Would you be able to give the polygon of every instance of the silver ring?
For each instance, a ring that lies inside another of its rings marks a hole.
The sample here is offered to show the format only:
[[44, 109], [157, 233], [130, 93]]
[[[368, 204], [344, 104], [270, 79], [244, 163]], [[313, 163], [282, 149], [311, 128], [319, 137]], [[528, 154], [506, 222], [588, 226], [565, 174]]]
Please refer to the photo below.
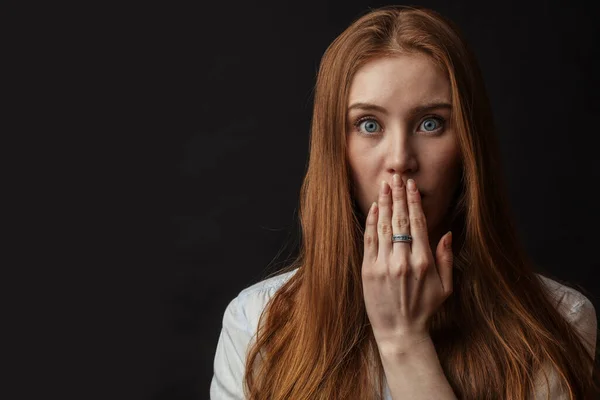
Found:
[[411, 243], [412, 241], [413, 240], [411, 235], [405, 235], [395, 234], [393, 235], [392, 236], [392, 241], [393, 243], [400, 242], [404, 242]]

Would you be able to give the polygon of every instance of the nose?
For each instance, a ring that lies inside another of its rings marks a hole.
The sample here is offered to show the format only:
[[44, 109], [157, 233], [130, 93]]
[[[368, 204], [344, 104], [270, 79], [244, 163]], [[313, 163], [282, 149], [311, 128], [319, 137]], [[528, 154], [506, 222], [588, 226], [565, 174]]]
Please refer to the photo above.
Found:
[[406, 182], [407, 179], [416, 173], [418, 166], [414, 147], [412, 146], [410, 136], [400, 133], [395, 133], [387, 136], [390, 140], [386, 155], [386, 168], [391, 180], [391, 176], [396, 173]]

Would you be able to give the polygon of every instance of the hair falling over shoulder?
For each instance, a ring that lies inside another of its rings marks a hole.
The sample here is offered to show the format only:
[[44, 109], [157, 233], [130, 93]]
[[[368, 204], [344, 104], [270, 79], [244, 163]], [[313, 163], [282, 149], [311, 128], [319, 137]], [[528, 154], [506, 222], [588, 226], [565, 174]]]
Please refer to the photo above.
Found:
[[454, 291], [431, 320], [431, 335], [446, 376], [459, 399], [526, 399], [534, 389], [534, 377], [544, 364], [555, 370], [571, 399], [584, 399], [596, 385], [591, 373], [595, 360], [574, 328], [562, 317], [548, 297], [531, 261], [518, 241], [507, 198], [490, 105], [478, 64], [457, 26], [445, 17], [425, 8], [389, 6], [371, 11], [359, 18], [333, 41], [322, 57], [316, 83], [308, 166], [301, 190], [299, 213], [302, 236], [299, 256], [287, 270], [298, 268], [297, 272], [272, 298], [262, 315], [255, 343], [249, 350], [244, 381], [247, 399], [383, 399], [383, 369], [364, 306], [361, 275], [364, 219], [351, 196], [352, 190], [346, 155], [346, 102], [352, 78], [359, 68], [373, 58], [418, 52], [426, 54], [446, 71], [451, 86], [453, 107], [452, 121], [455, 125], [462, 157], [462, 180], [450, 214], [454, 243]]

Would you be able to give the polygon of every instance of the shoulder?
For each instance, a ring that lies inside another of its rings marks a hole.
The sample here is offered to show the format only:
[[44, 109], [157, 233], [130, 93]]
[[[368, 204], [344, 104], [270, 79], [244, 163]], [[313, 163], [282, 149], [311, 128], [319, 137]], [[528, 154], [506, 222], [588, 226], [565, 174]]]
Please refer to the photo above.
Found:
[[286, 283], [297, 271], [295, 268], [294, 270], [277, 275], [263, 280], [255, 284], [244, 289], [236, 296], [240, 299], [247, 299], [259, 293], [272, 292], [273, 293]]
[[224, 320], [230, 320], [235, 319], [238, 326], [242, 327], [251, 335], [256, 331], [260, 316], [266, 305], [271, 298], [297, 271], [297, 269], [265, 279], [242, 290], [235, 298], [231, 300], [225, 311]]
[[590, 300], [590, 299], [574, 288], [565, 285], [541, 274], [536, 274], [542, 282], [551, 300], [560, 311], [566, 316], [571, 318], [583, 311], [595, 308]]
[[[597, 322], [595, 309], [591, 301], [587, 297], [577, 290], [563, 284], [543, 275], [537, 274], [541, 281], [551, 301], [561, 314], [570, 324], [574, 326], [583, 340], [584, 345], [593, 358], [595, 351], [597, 327]], [[530, 395], [530, 398], [538, 400], [549, 398], [568, 398], [565, 389], [560, 384], [560, 379], [555, 369], [546, 361], [541, 369], [536, 375], [535, 384], [535, 394]]]
[[537, 274], [543, 283], [554, 305], [565, 318], [569, 322], [574, 325], [587, 342], [586, 345], [591, 352], [594, 352], [597, 332], [597, 317], [595, 308], [590, 299], [577, 290], [545, 276]]
[[244, 398], [242, 383], [244, 379], [245, 364], [248, 350], [255, 337], [258, 320], [267, 302], [274, 294], [297, 270], [293, 270], [261, 281], [243, 290], [234, 298], [230, 302], [226, 308], [223, 316], [221, 333], [218, 342], [214, 362], [214, 374], [211, 382], [210, 393], [211, 399], [235, 398], [239, 399]]

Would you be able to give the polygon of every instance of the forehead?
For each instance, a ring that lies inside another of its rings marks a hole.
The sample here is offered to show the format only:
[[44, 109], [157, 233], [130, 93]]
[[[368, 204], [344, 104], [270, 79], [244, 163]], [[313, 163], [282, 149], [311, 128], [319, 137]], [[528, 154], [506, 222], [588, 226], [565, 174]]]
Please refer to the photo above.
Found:
[[399, 106], [408, 106], [434, 100], [442, 100], [451, 103], [450, 85], [445, 72], [426, 55], [417, 52], [417, 54], [403, 55], [375, 59], [368, 62], [359, 69], [353, 78], [349, 93], [348, 106], [354, 102], [371, 102], [383, 105], [392, 103]]

